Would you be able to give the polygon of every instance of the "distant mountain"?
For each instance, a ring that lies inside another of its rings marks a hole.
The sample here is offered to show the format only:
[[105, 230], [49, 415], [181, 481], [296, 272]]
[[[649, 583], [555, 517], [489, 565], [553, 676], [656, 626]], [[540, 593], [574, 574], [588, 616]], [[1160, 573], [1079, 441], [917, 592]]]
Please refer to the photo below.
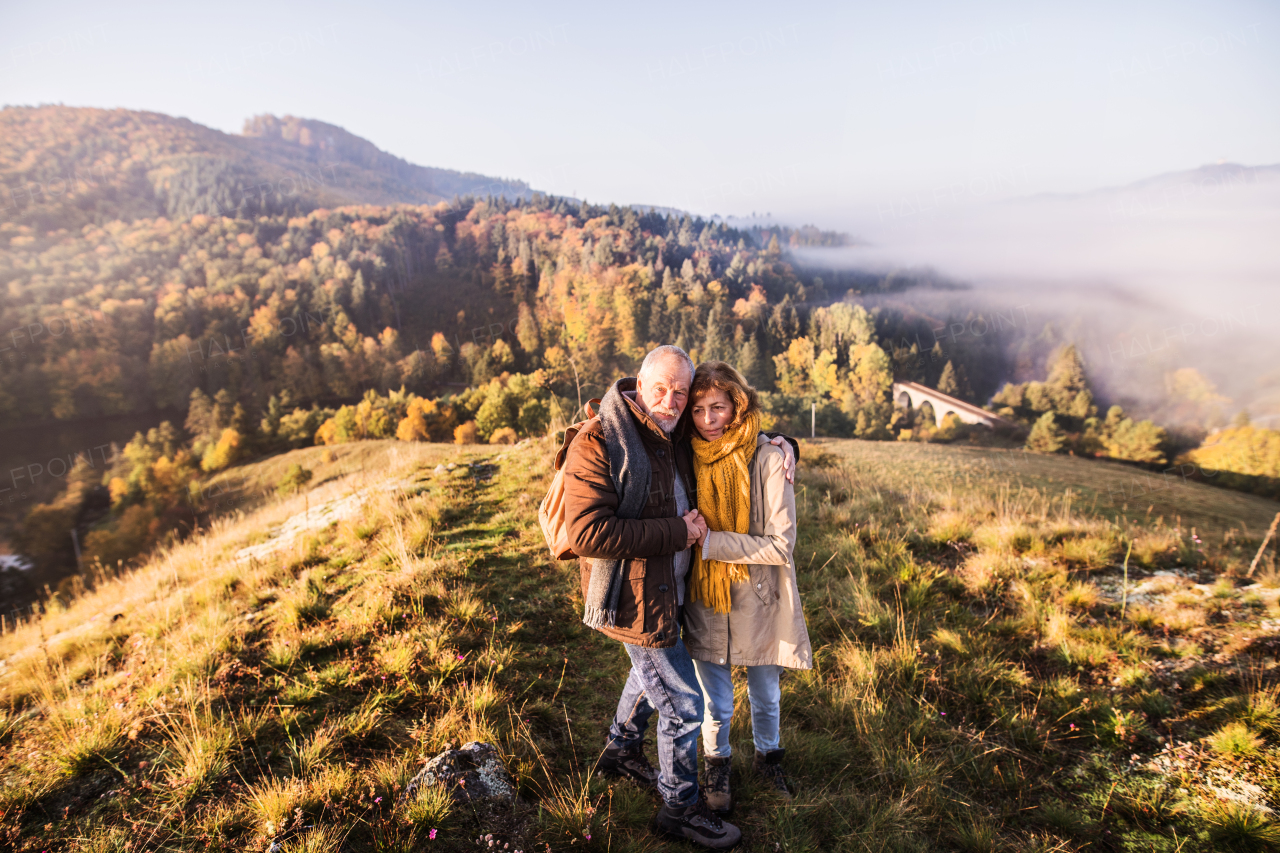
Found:
[[1273, 183], [1280, 180], [1280, 164], [1252, 166], [1231, 163], [1208, 164], [1194, 169], [1164, 173], [1123, 185], [1096, 189], [1080, 193], [1041, 193], [1026, 197], [1011, 199], [1009, 203], [1029, 201], [1083, 199], [1141, 195], [1167, 195], [1171, 192], [1184, 197], [1207, 197], [1229, 189]]
[[1195, 169], [1164, 173], [1120, 187], [1100, 190], [1097, 192], [1120, 191], [1129, 191], [1188, 184], [1205, 185], [1215, 183], [1226, 185], [1263, 183], [1280, 179], [1280, 164], [1249, 166], [1232, 163], [1219, 163], [1201, 166]]
[[[262, 141], [290, 153], [304, 152], [316, 163], [339, 163], [348, 169], [361, 170], [361, 174], [351, 176], [362, 178], [364, 182], [358, 189], [365, 194], [360, 200], [375, 203], [430, 203], [468, 195], [503, 195], [509, 199], [530, 196], [530, 188], [525, 182], [451, 170], [419, 166], [382, 151], [372, 143], [337, 126], [320, 121], [286, 116], [281, 119], [267, 113], [245, 121], [243, 137]], [[386, 198], [372, 197], [381, 189]]]
[[525, 182], [411, 164], [334, 125], [307, 119], [261, 115], [246, 121], [243, 135], [226, 134], [185, 119], [151, 112], [53, 106], [3, 108], [0, 112], [0, 218], [46, 230], [160, 216], [183, 219], [199, 213], [249, 216], [304, 213], [318, 208], [353, 204], [434, 203], [462, 195], [525, 197], [532, 191]]

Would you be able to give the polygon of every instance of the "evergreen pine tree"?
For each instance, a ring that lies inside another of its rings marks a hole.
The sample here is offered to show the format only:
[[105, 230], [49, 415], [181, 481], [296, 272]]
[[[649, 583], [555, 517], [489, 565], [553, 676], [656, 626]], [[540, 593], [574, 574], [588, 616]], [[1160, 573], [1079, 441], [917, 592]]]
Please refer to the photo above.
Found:
[[677, 287], [673, 276], [670, 267], [663, 267], [662, 288], [663, 295], [670, 295], [677, 292]]
[[732, 356], [729, 346], [729, 342], [725, 339], [725, 321], [722, 303], [717, 303], [710, 312], [707, 319], [706, 334], [703, 345], [700, 351], [702, 360], [726, 360]]
[[1163, 446], [1167, 440], [1166, 432], [1147, 419], [1138, 423], [1126, 416], [1120, 406], [1114, 405], [1109, 409], [1102, 427], [1102, 441], [1106, 454], [1111, 458], [1151, 464], [1162, 464], [1165, 458]]
[[972, 402], [973, 394], [963, 365], [956, 367], [953, 361], [948, 360], [945, 365], [938, 381], [937, 390], [962, 400]]
[[210, 398], [198, 387], [191, 392], [188, 413], [184, 425], [185, 429], [196, 444], [202, 442], [215, 433], [216, 425], [213, 413], [213, 404]]
[[960, 397], [960, 390], [955, 369], [951, 360], [948, 360], [945, 365], [938, 381], [937, 390], [944, 394], [956, 397]]
[[913, 382], [922, 382], [921, 372], [923, 367], [918, 345], [912, 342], [909, 347], [905, 346], [892, 347], [890, 351], [893, 364], [894, 377], [896, 381]]
[[357, 270], [351, 289], [351, 303], [352, 309], [357, 317], [361, 316], [364, 309], [366, 294], [366, 287], [362, 271]]
[[527, 303], [521, 302], [518, 309], [518, 319], [516, 331], [519, 344], [526, 354], [531, 354], [537, 353], [541, 346], [540, 328], [535, 314]]
[[800, 335], [800, 319], [789, 294], [773, 308], [768, 324], [768, 330], [774, 349], [778, 352], [785, 351], [791, 341]]
[[665, 309], [665, 300], [660, 298], [654, 298], [649, 305], [648, 328], [649, 338], [656, 341], [664, 341], [668, 340], [670, 328], [669, 316]]
[[1029, 435], [1024, 449], [1034, 452], [1048, 454], [1060, 452], [1065, 443], [1065, 434], [1057, 425], [1054, 412], [1045, 412], [1035, 423]]
[[1093, 414], [1093, 398], [1085, 374], [1083, 362], [1074, 344], [1069, 344], [1058, 351], [1053, 360], [1045, 386], [1057, 412], [1077, 418], [1084, 418]]
[[278, 432], [281, 420], [285, 413], [281, 399], [274, 394], [269, 397], [267, 408], [259, 428], [263, 437], [269, 441], [275, 438]]
[[238, 406], [231, 393], [226, 387], [216, 393], [213, 399], [212, 419], [214, 428], [219, 432], [235, 425], [236, 407]]
[[772, 372], [768, 369], [769, 365], [763, 355], [757, 335], [752, 335], [747, 337], [739, 351], [736, 364], [743, 376], [758, 390], [772, 390], [773, 386]]
[[248, 437], [256, 434], [256, 426], [253, 424], [247, 411], [243, 404], [238, 402], [233, 406], [231, 422], [230, 426], [242, 435]]
[[1036, 374], [1036, 361], [1030, 340], [1024, 340], [1019, 346], [1014, 357], [1014, 382], [1025, 383], [1033, 380]]
[[969, 402], [974, 402], [975, 395], [969, 380], [965, 366], [961, 363], [956, 369], [956, 379], [960, 398]]
[[924, 371], [926, 379], [926, 384], [936, 388], [946, 359], [945, 354], [940, 343], [936, 341], [930, 351]]

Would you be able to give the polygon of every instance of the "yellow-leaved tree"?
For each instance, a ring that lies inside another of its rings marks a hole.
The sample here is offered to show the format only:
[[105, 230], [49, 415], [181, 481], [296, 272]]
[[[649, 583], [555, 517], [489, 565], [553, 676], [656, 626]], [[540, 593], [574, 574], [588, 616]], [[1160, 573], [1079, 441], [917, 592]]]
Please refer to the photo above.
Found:
[[1206, 438], [1202, 446], [1187, 453], [1190, 460], [1205, 469], [1280, 479], [1280, 431], [1257, 427], [1249, 423], [1242, 423], [1213, 434]]
[[786, 351], [774, 357], [778, 388], [782, 393], [800, 397], [807, 396], [813, 392], [812, 373], [816, 358], [814, 345], [808, 337], [800, 337], [791, 341]]
[[892, 412], [891, 392], [893, 377], [891, 361], [883, 349], [875, 343], [854, 344], [850, 348], [850, 366], [846, 381], [842, 387], [841, 409], [855, 421], [855, 434], [862, 438], [884, 437]]
[[235, 462], [239, 456], [243, 439], [240, 433], [232, 426], [224, 429], [217, 443], [208, 449], [204, 455], [201, 464], [202, 469], [207, 472], [220, 471]]

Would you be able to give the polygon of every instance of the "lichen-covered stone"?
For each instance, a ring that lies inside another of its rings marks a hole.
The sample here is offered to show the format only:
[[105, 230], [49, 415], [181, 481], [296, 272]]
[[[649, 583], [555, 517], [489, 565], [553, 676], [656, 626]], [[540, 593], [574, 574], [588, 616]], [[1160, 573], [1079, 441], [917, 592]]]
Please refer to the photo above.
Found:
[[456, 801], [476, 803], [486, 801], [510, 802], [515, 796], [514, 784], [495, 747], [485, 742], [470, 742], [457, 749], [447, 750], [433, 757], [405, 788], [402, 798], [410, 798], [419, 788], [440, 785], [447, 787]]

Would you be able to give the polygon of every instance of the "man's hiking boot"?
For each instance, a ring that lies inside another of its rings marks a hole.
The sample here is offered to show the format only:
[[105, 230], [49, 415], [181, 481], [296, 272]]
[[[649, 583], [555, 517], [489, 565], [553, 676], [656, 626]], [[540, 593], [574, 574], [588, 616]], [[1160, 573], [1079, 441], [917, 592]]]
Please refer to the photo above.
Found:
[[597, 775], [626, 779], [646, 788], [656, 787], [658, 772], [644, 755], [642, 747], [638, 747], [630, 751], [623, 751], [610, 746], [605, 751], [599, 760], [596, 769]]
[[727, 814], [731, 807], [730, 774], [731, 758], [706, 756], [705, 761], [705, 780], [702, 787], [709, 810], [719, 814]]
[[778, 798], [789, 801], [792, 797], [787, 787], [785, 776], [781, 763], [785, 753], [785, 749], [778, 749], [763, 753], [756, 751], [753, 763], [753, 769], [762, 777], [767, 791], [772, 795]]
[[700, 797], [695, 804], [682, 808], [673, 808], [665, 804], [660, 808], [655, 819], [656, 828], [658, 832], [672, 838], [687, 840], [707, 848], [719, 850], [731, 848], [741, 840], [741, 831], [735, 826], [722, 820], [708, 808], [706, 800]]

